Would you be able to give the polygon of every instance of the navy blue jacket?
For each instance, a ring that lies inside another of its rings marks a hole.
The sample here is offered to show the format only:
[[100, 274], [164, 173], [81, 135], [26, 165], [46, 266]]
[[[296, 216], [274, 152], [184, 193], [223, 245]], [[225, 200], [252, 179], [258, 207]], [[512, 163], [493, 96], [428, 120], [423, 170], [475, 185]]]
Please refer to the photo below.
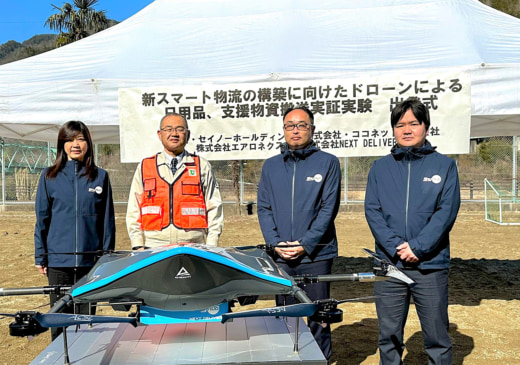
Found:
[[112, 191], [108, 175], [105, 170], [98, 168], [98, 177], [93, 181], [88, 181], [86, 176], [82, 175], [84, 168], [75, 160], [67, 161], [65, 167], [57, 175], [55, 179], [50, 179], [45, 176], [47, 169], [43, 171], [40, 177], [36, 198], [35, 206], [37, 218], [34, 237], [35, 245], [35, 264], [51, 267], [68, 267], [93, 266], [95, 262], [95, 255], [74, 255], [70, 253], [86, 252], [101, 250], [113, 250], [115, 246], [115, 223]]
[[[449, 233], [455, 221], [460, 205], [460, 192], [458, 174], [454, 160], [435, 151], [427, 140], [423, 148], [401, 148], [394, 146], [390, 154], [374, 162], [369, 173], [365, 199], [365, 216], [376, 242], [376, 251], [402, 268], [435, 269], [448, 268], [450, 259]], [[406, 241], [419, 260], [418, 264], [412, 264], [399, 261], [395, 248]]]
[[[266, 244], [276, 246], [279, 242], [292, 241], [300, 241], [307, 254], [302, 257], [301, 262], [308, 262], [329, 259], [337, 256], [338, 251], [336, 233], [334, 221], [339, 209], [341, 189], [341, 172], [338, 159], [333, 155], [326, 153], [312, 145], [304, 149], [292, 151], [286, 150], [279, 155], [269, 158], [264, 163], [258, 189], [257, 210], [260, 225]], [[276, 261], [284, 261], [280, 258], [276, 257]]]

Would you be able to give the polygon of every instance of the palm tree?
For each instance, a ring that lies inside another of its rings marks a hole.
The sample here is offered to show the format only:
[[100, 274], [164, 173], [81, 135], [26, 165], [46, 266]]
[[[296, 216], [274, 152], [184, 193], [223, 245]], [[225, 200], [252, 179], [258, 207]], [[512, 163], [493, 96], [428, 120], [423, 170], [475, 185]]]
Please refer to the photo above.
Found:
[[76, 41], [109, 27], [109, 22], [105, 15], [105, 11], [96, 11], [93, 7], [99, 0], [73, 0], [74, 7], [69, 3], [64, 3], [61, 8], [52, 4], [52, 6], [60, 13], [51, 15], [45, 22], [45, 26], [49, 26], [50, 30], [56, 30], [60, 32], [55, 45], [59, 47]]

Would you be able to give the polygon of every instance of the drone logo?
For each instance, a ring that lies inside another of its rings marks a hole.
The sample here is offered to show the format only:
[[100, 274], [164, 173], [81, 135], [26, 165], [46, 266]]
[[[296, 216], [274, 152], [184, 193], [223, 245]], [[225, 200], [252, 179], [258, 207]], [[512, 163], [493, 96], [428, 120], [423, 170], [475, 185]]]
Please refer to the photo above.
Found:
[[219, 306], [212, 306], [208, 308], [207, 311], [210, 315], [216, 315], [219, 311]]
[[175, 279], [189, 279], [191, 278], [191, 274], [183, 267], [181, 267], [181, 268], [178, 272], [175, 277]]
[[73, 320], [76, 322], [83, 322], [87, 321], [87, 322], [92, 320], [94, 318], [90, 315], [84, 315], [78, 314], [73, 316]]
[[271, 314], [281, 313], [286, 312], [286, 311], [285, 307], [278, 307], [274, 308], [267, 308], [266, 311]]

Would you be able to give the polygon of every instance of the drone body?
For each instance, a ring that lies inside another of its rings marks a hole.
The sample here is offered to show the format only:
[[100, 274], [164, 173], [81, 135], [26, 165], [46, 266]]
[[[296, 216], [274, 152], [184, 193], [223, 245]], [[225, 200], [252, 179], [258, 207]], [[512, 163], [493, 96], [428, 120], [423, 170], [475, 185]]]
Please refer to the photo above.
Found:
[[98, 302], [108, 302], [115, 307], [120, 303], [140, 303], [140, 321], [144, 324], [157, 324], [200, 321], [221, 321], [221, 315], [229, 310], [229, 303], [238, 298], [252, 296], [276, 294], [293, 294], [295, 284], [291, 277], [282, 272], [263, 249], [253, 248], [246, 249], [211, 247], [203, 245], [175, 245], [140, 251], [105, 254], [87, 275], [72, 287], [71, 294], [72, 300], [77, 303]]
[[[372, 251], [364, 250], [380, 262], [379, 275], [370, 273], [325, 275], [313, 277], [292, 277], [282, 271], [261, 246], [239, 247], [213, 247], [195, 244], [182, 244], [137, 251], [126, 251], [104, 254], [89, 273], [72, 287], [53, 287], [10, 289], [0, 289], [0, 295], [44, 294], [58, 291], [64, 295], [47, 314], [27, 311], [14, 314], [16, 321], [11, 324], [11, 334], [17, 336], [34, 335], [49, 327], [64, 327], [75, 324], [123, 321], [133, 324], [163, 324], [184, 322], [225, 321], [238, 317], [267, 316], [290, 316], [294, 317], [313, 316], [324, 322], [337, 322], [342, 320], [342, 311], [336, 308], [341, 301], [330, 299], [312, 302], [298, 285], [320, 281], [372, 281], [393, 276], [405, 281], [409, 279], [396, 268], [378, 257]], [[107, 304], [118, 310], [128, 310], [134, 304], [138, 311], [124, 320], [115, 317], [70, 315], [59, 313], [63, 308], [74, 303], [93, 303], [97, 305]], [[295, 297], [299, 303], [284, 307], [266, 308], [232, 313], [230, 309], [237, 300], [242, 304], [251, 304], [260, 295], [290, 295]]]
[[108, 254], [103, 256], [88, 274], [72, 288], [72, 295], [75, 302], [122, 301], [142, 301], [147, 305], [158, 309], [174, 311], [199, 310], [230, 301], [240, 296], [272, 294], [290, 294], [294, 283], [292, 278], [283, 273], [264, 251], [256, 248], [243, 250], [232, 248], [211, 247], [203, 245], [186, 245], [161, 247], [147, 250]]

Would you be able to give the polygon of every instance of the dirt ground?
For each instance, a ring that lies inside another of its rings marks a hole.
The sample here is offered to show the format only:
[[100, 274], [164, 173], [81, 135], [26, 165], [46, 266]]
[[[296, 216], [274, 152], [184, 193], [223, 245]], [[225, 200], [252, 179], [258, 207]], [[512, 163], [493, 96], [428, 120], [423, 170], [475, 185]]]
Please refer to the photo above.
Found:
[[[490, 365], [520, 364], [520, 226], [501, 226], [485, 221], [483, 212], [467, 209], [463, 207], [452, 232], [452, 268], [450, 272], [450, 331], [454, 348], [454, 364]], [[46, 281], [33, 266], [33, 233], [35, 218], [32, 210], [7, 211], [0, 214], [0, 287], [21, 287], [46, 285]], [[377, 339], [378, 324], [373, 300], [355, 300], [339, 305], [344, 312], [343, 322], [333, 325], [333, 361], [336, 365], [351, 364], [378, 364]], [[362, 247], [373, 248], [373, 240], [362, 212], [341, 212], [336, 221], [341, 255], [334, 263], [334, 273], [368, 272], [372, 270], [372, 261], [362, 251]], [[47, 332], [33, 339], [9, 337], [8, 328], [11, 318], [0, 318], [0, 364], [27, 364], [50, 343], [50, 334]], [[263, 242], [256, 215], [234, 216], [227, 214], [221, 242], [222, 246], [259, 244]], [[419, 322], [413, 305], [407, 322], [405, 364], [427, 364], [427, 358], [422, 349], [422, 339]], [[18, 310], [38, 310], [44, 312], [48, 309], [48, 298], [42, 295], [34, 296], [0, 297], [0, 313], [12, 313]], [[372, 295], [373, 283], [344, 283], [332, 285], [332, 296], [337, 299], [364, 297]], [[122, 213], [117, 214], [117, 249], [130, 249]], [[264, 298], [258, 305], [272, 305], [270, 298]]]

